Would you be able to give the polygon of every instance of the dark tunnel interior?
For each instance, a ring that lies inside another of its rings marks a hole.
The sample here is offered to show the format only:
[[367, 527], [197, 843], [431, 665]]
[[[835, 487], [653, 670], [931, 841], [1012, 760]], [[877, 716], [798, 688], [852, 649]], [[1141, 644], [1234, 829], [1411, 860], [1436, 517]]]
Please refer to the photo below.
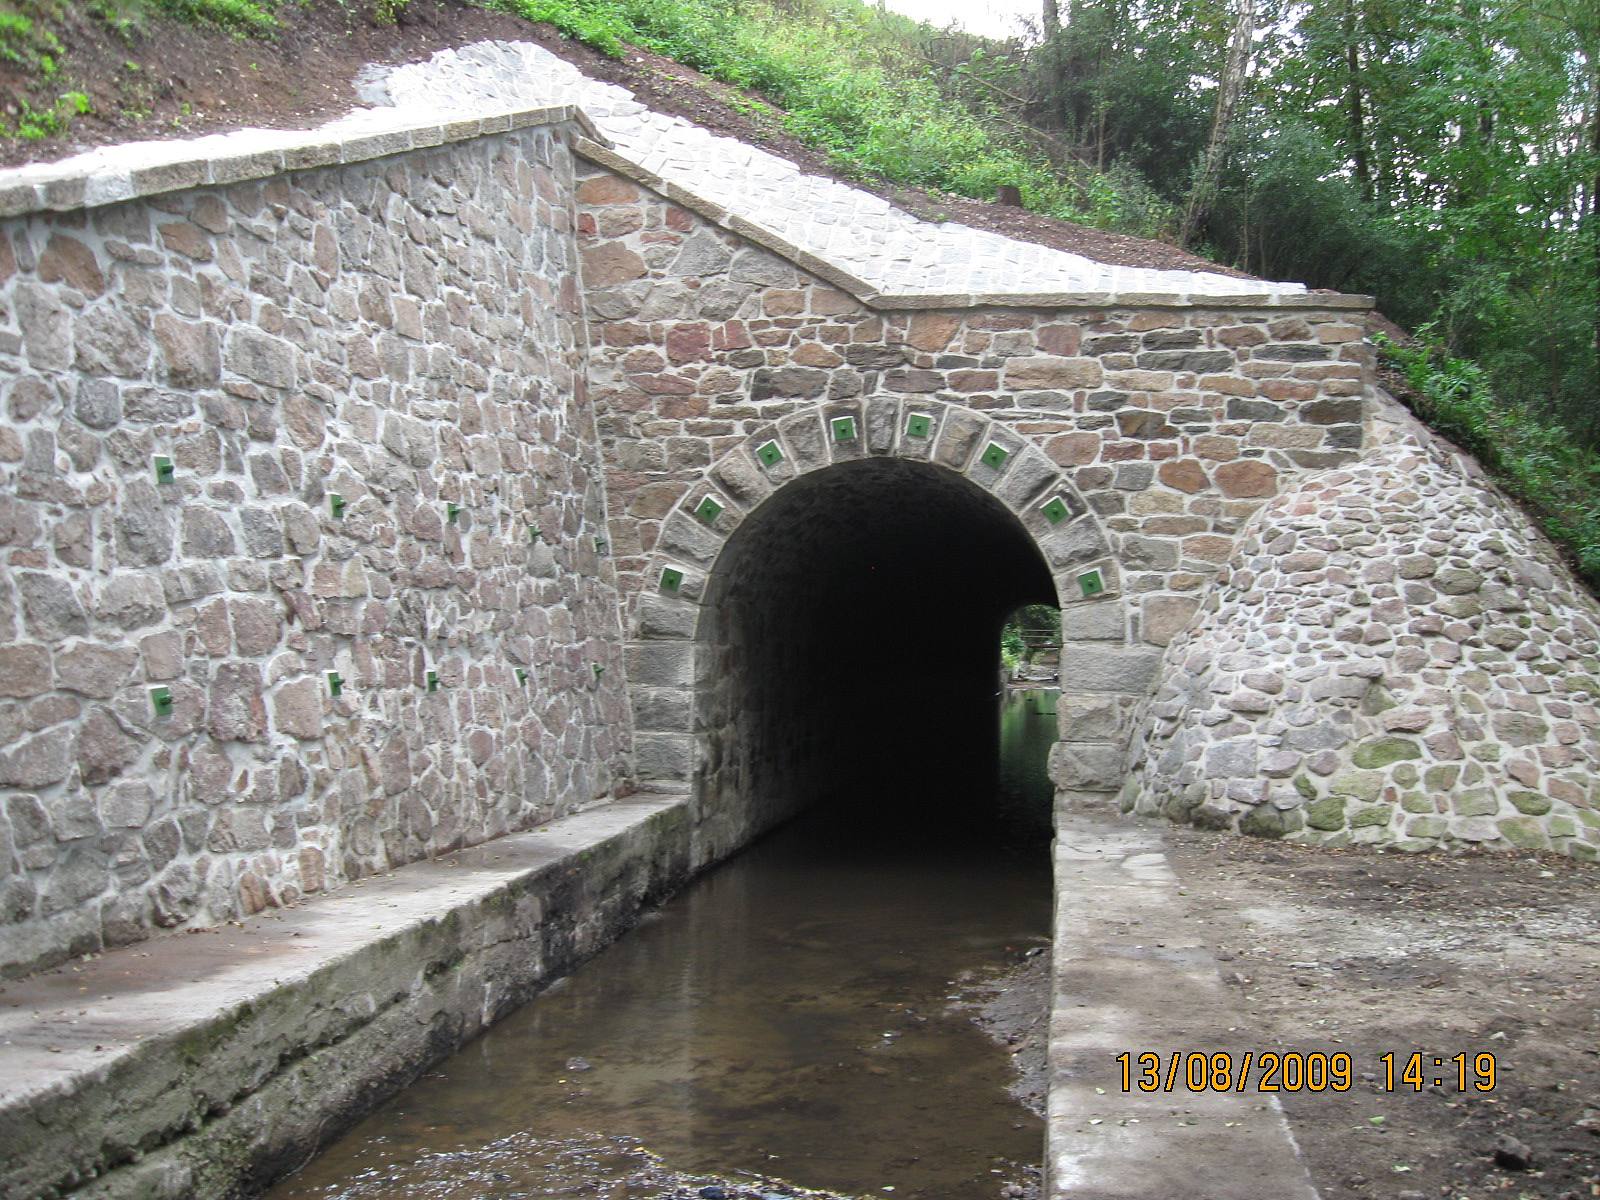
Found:
[[700, 695], [699, 725], [708, 735], [706, 786], [745, 797], [763, 826], [815, 803], [843, 803], [854, 820], [957, 826], [984, 818], [994, 792], [998, 748], [999, 632], [1006, 616], [1024, 603], [1057, 603], [1052, 576], [1030, 537], [1003, 504], [959, 475], [927, 463], [873, 459], [835, 465], [788, 483], [742, 524], [725, 549], [714, 573], [700, 637], [709, 657]]

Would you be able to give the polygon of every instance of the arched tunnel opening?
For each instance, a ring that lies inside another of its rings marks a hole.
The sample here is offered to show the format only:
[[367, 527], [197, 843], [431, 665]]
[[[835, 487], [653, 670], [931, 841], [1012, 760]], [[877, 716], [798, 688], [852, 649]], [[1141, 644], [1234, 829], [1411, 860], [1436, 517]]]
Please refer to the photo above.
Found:
[[[730, 539], [711, 577], [700, 635], [703, 656], [696, 723], [706, 739], [700, 788], [710, 804], [745, 806], [753, 831], [814, 805], [841, 805], [853, 825], [945, 834], [992, 824], [1003, 814], [995, 803], [1001, 681], [1000, 631], [1007, 616], [1023, 605], [1057, 603], [1052, 575], [1031, 538], [1002, 503], [964, 477], [927, 462], [873, 459], [837, 464], [790, 481], [751, 514]], [[1047, 809], [1034, 829], [1050, 827]]]
[[569, 1195], [575, 1170], [596, 1192], [662, 1195], [886, 1194], [956, 1200], [1039, 1193], [1050, 981], [1051, 880], [1049, 794], [1024, 828], [999, 789], [1003, 624], [1024, 605], [1057, 603], [1052, 577], [1029, 535], [1001, 502], [963, 477], [928, 463], [868, 459], [824, 468], [786, 483], [739, 525], [709, 575], [697, 632], [697, 730], [702, 742], [693, 800], [697, 853], [721, 861], [629, 934], [408, 1091], [406, 1098], [301, 1173], [302, 1186], [272, 1200], [327, 1195], [353, 1177], [414, 1180], [494, 1178], [526, 1184], [528, 1193]]

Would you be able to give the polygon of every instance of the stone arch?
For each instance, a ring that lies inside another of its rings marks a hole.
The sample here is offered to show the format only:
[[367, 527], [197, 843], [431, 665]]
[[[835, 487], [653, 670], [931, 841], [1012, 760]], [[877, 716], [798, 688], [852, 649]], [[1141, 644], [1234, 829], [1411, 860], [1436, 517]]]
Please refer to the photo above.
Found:
[[[691, 790], [705, 761], [706, 731], [697, 727], [695, 698], [711, 669], [700, 641], [719, 566], [740, 529], [795, 483], [848, 464], [890, 459], [920, 465], [981, 495], [1010, 521], [1038, 555], [1062, 607], [1064, 635], [1061, 677], [1072, 682], [1053, 768], [1062, 796], [1112, 794], [1120, 784], [1127, 715], [1149, 688], [1159, 651], [1129, 644], [1129, 627], [1113, 540], [1068, 473], [1012, 426], [956, 404], [903, 394], [805, 405], [777, 420], [754, 425], [695, 479], [666, 518], [649, 559], [630, 626], [627, 652], [640, 780], [655, 788]], [[732, 848], [728, 836], [711, 836], [705, 859]]]

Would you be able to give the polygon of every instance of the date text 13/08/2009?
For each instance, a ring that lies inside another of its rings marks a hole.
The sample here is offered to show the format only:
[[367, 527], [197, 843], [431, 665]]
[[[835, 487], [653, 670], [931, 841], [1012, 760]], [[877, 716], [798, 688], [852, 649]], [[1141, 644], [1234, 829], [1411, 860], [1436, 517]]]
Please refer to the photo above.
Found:
[[[1125, 1050], [1113, 1060], [1120, 1066], [1122, 1092], [1224, 1091], [1247, 1092], [1347, 1092], [1357, 1080], [1352, 1056], [1345, 1052], [1258, 1051], [1228, 1052], [1175, 1051], [1134, 1053]], [[1459, 1092], [1489, 1093], [1496, 1086], [1496, 1060], [1492, 1052], [1458, 1053], [1447, 1057], [1430, 1055], [1420, 1051], [1403, 1054], [1390, 1051], [1378, 1058], [1374, 1079], [1387, 1091], [1420, 1091], [1425, 1087], [1452, 1088]]]

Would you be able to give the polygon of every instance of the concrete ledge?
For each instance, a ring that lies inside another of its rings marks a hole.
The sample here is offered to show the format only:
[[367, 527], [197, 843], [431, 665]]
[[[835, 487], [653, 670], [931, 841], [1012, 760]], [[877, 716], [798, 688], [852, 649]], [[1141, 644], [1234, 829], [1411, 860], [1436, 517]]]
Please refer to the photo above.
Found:
[[346, 1126], [447, 1054], [629, 927], [642, 906], [662, 899], [690, 875], [691, 824], [685, 797], [650, 794], [619, 801], [329, 894], [299, 908], [264, 914], [239, 925], [156, 939], [11, 985], [0, 991], [0, 1195], [21, 1197], [224, 1198], [250, 1193], [288, 1171]]
[[1056, 900], [1046, 1158], [1046, 1200], [1317, 1200], [1282, 1110], [1271, 1095], [1247, 1092], [1123, 1091], [1118, 1054], [1155, 1052], [1168, 1062], [1173, 1052], [1239, 1052], [1252, 1046], [1251, 1030], [1236, 1001], [1223, 984], [1212, 952], [1194, 931], [1165, 855], [1159, 827], [1101, 811], [1066, 810], [1058, 803], [1055, 858]]
[[422, 118], [414, 108], [361, 109], [317, 128], [294, 130], [247, 129], [177, 141], [146, 141], [104, 147], [57, 162], [0, 171], [0, 218], [91, 208], [174, 191], [262, 179], [289, 172], [357, 162], [538, 125], [575, 125], [574, 150], [581, 157], [624, 176], [777, 255], [852, 296], [870, 308], [887, 311], [1005, 307], [1050, 309], [1099, 308], [1185, 308], [1366, 310], [1374, 305], [1371, 297], [1329, 293], [1283, 294], [1272, 292], [1227, 295], [1113, 292], [885, 293], [836, 264], [791, 244], [774, 232], [681, 187], [618, 152], [581, 108], [569, 104], [519, 109], [445, 121]]
[[421, 119], [413, 109], [361, 109], [317, 128], [293, 130], [247, 129], [183, 140], [137, 142], [99, 148], [61, 161], [0, 171], [0, 218], [93, 207], [190, 188], [229, 184], [270, 177], [289, 171], [352, 163], [527, 127], [571, 123], [595, 144], [607, 140], [580, 109], [567, 105], [512, 110], [444, 123]]

